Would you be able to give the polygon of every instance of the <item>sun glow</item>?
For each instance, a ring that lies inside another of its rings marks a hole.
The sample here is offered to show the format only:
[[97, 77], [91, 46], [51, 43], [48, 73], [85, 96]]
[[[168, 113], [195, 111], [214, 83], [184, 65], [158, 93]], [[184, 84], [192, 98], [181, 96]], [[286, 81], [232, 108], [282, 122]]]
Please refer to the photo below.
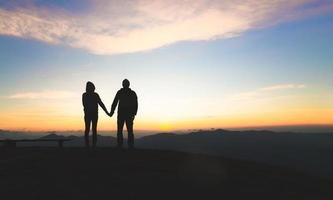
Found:
[[[207, 1], [150, 0], [116, 1], [102, 0], [98, 1], [88, 0], [76, 5], [77, 1], [9, 1], [0, 2], [0, 129], [21, 130], [80, 130], [84, 129], [82, 102], [81, 98], [87, 81], [91, 81], [95, 84], [97, 92], [109, 110], [114, 97], [121, 86], [122, 79], [126, 78], [131, 81], [131, 87], [138, 95], [139, 108], [134, 124], [134, 129], [163, 131], [239, 127], [320, 124], [333, 124], [333, 70], [332, 66], [333, 38], [332, 34], [333, 2], [317, 0], [258, 0], [236, 1], [225, 0]], [[109, 118], [100, 108], [98, 130], [115, 130], [117, 125], [117, 115]]]

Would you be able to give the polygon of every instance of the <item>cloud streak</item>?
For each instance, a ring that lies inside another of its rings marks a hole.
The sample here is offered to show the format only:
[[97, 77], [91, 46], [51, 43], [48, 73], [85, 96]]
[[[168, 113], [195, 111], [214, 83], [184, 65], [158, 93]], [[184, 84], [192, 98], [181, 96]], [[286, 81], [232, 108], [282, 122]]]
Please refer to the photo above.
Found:
[[268, 94], [271, 95], [273, 91], [274, 92], [281, 91], [294, 90], [305, 89], [307, 85], [303, 84], [280, 84], [278, 85], [274, 85], [257, 89], [252, 91], [240, 93], [238, 94], [232, 95], [230, 99], [233, 100], [244, 100], [255, 99], [261, 97], [261, 98], [266, 95]]
[[279, 90], [294, 89], [302, 89], [306, 87], [304, 84], [283, 84], [279, 85], [275, 85], [267, 87], [261, 88], [258, 90], [263, 91], [274, 91]]
[[16, 93], [9, 96], [7, 97], [10, 99], [63, 99], [70, 98], [75, 96], [75, 93], [68, 91], [50, 90], [45, 90], [47, 91], [35, 92], [28, 92]]
[[333, 2], [326, 0], [236, 0], [232, 1], [224, 0], [204, 0], [200, 1], [182, 0], [125, 0], [121, 1], [109, 0], [90, 0], [90, 7], [82, 13], [74, 13], [56, 6], [52, 8], [38, 5], [33, 0], [29, 6], [19, 6], [9, 9], [0, 7], [0, 34], [39, 40], [52, 44], [58, 44], [87, 50], [95, 54], [112, 54], [136, 52], [149, 50], [182, 41], [191, 41], [219, 39], [234, 37], [252, 29], [273, 25], [280, 22], [291, 20], [310, 15], [320, 14], [333, 10]]

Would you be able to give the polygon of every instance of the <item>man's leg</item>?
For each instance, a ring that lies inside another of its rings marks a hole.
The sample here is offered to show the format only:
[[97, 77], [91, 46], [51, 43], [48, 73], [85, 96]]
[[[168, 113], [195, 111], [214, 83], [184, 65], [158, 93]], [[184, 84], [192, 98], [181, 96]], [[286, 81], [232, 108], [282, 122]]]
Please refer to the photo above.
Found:
[[97, 127], [98, 117], [96, 116], [95, 115], [92, 119], [92, 133], [93, 131], [92, 137], [93, 147], [96, 147], [97, 141]]
[[89, 138], [90, 126], [91, 120], [89, 116], [85, 116], [84, 118], [85, 122], [85, 146], [88, 147], [89, 147]]
[[118, 115], [117, 124], [117, 137], [118, 147], [122, 147], [123, 143], [123, 132], [124, 120], [125, 122], [124, 118]]
[[130, 148], [134, 148], [134, 141], [133, 126], [133, 117], [130, 117], [126, 119], [126, 124], [128, 135], [128, 147]]

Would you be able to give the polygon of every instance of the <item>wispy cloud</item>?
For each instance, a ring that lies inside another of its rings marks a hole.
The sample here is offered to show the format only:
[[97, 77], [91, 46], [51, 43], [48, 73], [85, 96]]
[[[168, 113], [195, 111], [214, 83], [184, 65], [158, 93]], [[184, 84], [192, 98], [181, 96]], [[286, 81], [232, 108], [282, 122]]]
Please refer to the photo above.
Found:
[[199, 40], [234, 37], [252, 29], [273, 25], [277, 23], [310, 15], [318, 14], [333, 10], [333, 2], [329, 0], [236, 0], [232, 1], [226, 0], [203, 0], [199, 1], [185, 0], [125, 0], [121, 1], [111, 0], [90, 0], [91, 7], [84, 12], [74, 14], [59, 7], [54, 7], [37, 6], [36, 1], [31, 0], [31, 6], [18, 6], [8, 9], [0, 8], [0, 34], [26, 38], [31, 38], [54, 44], [60, 44], [85, 49], [96, 54], [113, 54], [142, 51], [156, 48], [180, 41]]
[[230, 99], [233, 100], [246, 100], [253, 99], [265, 96], [266, 95], [271, 95], [271, 93], [275, 91], [279, 91], [294, 90], [307, 88], [305, 84], [280, 84], [278, 85], [274, 85], [257, 89], [252, 91], [240, 93], [232, 95]]
[[68, 91], [67, 91], [47, 90], [46, 91], [36, 92], [28, 92], [16, 93], [9, 96], [7, 97], [10, 99], [61, 99], [70, 98], [75, 96], [75, 93]]
[[263, 91], [274, 91], [279, 90], [294, 89], [301, 89], [307, 87], [303, 84], [283, 84], [279, 85], [275, 85], [267, 87], [261, 88], [258, 90]]

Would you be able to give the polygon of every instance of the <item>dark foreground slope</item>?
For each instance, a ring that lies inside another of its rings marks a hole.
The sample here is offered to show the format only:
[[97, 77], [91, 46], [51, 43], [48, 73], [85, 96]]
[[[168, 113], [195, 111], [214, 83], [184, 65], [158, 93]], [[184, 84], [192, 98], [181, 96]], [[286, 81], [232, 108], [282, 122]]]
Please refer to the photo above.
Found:
[[163, 149], [222, 156], [228, 157], [241, 160], [249, 160], [272, 165], [291, 168], [325, 178], [329, 178], [333, 180], [333, 133], [319, 134], [321, 133], [288, 133], [265, 131], [232, 131], [217, 129], [218, 130], [192, 132], [188, 134], [160, 134], [148, 136], [141, 138], [136, 141], [136, 146], [151, 149]]
[[43, 199], [47, 200], [52, 199], [155, 199], [213, 199], [213, 197], [220, 199], [271, 199], [293, 199], [312, 199], [316, 200], [325, 199], [332, 199], [332, 182], [319, 179], [285, 169], [267, 166], [265, 165], [222, 158], [168, 151], [148, 150], [118, 150], [110, 148], [99, 148], [94, 151], [81, 148], [67, 148], [63, 149], [51, 148], [17, 148], [15, 149], [0, 149], [0, 189], [1, 199]]

